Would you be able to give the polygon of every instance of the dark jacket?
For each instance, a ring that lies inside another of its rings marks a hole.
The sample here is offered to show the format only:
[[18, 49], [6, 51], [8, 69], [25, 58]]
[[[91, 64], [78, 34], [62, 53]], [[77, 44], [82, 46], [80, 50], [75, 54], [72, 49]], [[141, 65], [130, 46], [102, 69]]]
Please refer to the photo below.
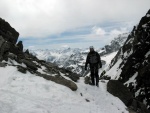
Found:
[[[86, 59], [85, 68], [86, 69], [88, 64], [90, 64], [90, 67], [94, 66], [99, 65], [100, 69], [102, 66], [101, 59], [99, 54], [95, 51], [91, 51], [93, 52], [89, 52]], [[90, 63], [90, 57], [94, 54], [96, 54], [98, 62], [97, 60], [97, 63], [93, 64]]]

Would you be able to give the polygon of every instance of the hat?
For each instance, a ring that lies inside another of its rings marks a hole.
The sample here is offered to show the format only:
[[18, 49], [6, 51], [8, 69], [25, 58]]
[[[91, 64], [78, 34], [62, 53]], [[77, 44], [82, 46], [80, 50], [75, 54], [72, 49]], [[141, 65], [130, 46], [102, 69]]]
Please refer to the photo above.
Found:
[[92, 46], [88, 47], [91, 49], [94, 49], [94, 47]]

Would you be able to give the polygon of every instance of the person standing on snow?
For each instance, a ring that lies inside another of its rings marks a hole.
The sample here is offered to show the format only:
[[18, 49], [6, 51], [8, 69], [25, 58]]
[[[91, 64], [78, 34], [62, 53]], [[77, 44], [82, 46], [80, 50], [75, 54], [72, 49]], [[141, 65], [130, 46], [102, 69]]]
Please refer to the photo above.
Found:
[[99, 80], [98, 69], [103, 67], [102, 66], [100, 55], [99, 56], [98, 52], [94, 51], [94, 47], [92, 46], [90, 46], [89, 50], [90, 48], [90, 51], [87, 56], [85, 66], [85, 70], [87, 70], [87, 65], [89, 64], [90, 65], [91, 77], [92, 85], [95, 85], [95, 77], [96, 79], [96, 85], [98, 88], [99, 84]]

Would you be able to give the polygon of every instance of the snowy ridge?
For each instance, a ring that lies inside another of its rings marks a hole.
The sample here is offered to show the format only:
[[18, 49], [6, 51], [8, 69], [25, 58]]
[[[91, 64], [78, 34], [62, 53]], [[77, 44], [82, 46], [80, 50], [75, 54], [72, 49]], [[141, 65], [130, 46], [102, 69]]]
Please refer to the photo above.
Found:
[[100, 86], [99, 88], [84, 84], [84, 79], [85, 78], [81, 77], [77, 84], [78, 88], [78, 90], [74, 92], [70, 90], [70, 89], [66, 87], [44, 79], [44, 78], [36, 76], [28, 72], [24, 74], [18, 71], [16, 67], [12, 66], [5, 66], [7, 67], [2, 67], [1, 66], [0, 71], [1, 72], [0, 77], [4, 79], [0, 79], [0, 107], [1, 113], [78, 113], [91, 113], [89, 112], [96, 113], [112, 113], [112, 111], [116, 113], [123, 113], [121, 112], [128, 113], [126, 106], [117, 98], [113, 96], [106, 91], [106, 87], [107, 83], [100, 82]]

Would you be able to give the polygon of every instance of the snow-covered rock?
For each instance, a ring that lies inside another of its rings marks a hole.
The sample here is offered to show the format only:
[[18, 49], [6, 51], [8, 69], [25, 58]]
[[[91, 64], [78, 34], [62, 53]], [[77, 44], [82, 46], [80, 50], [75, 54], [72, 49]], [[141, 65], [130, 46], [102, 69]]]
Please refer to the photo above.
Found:
[[120, 81], [126, 85], [130, 90], [130, 91], [134, 93], [134, 97], [138, 99], [138, 100], [142, 102], [150, 109], [150, 65], [150, 17], [146, 15], [149, 15], [150, 13], [150, 9], [147, 14], [140, 20], [139, 25], [135, 26], [134, 28], [128, 37], [128, 38], [123, 46], [119, 51], [115, 57], [112, 61], [110, 66], [110, 70], [106, 72], [106, 76], [107, 75], [111, 76], [112, 79], [116, 79]]

